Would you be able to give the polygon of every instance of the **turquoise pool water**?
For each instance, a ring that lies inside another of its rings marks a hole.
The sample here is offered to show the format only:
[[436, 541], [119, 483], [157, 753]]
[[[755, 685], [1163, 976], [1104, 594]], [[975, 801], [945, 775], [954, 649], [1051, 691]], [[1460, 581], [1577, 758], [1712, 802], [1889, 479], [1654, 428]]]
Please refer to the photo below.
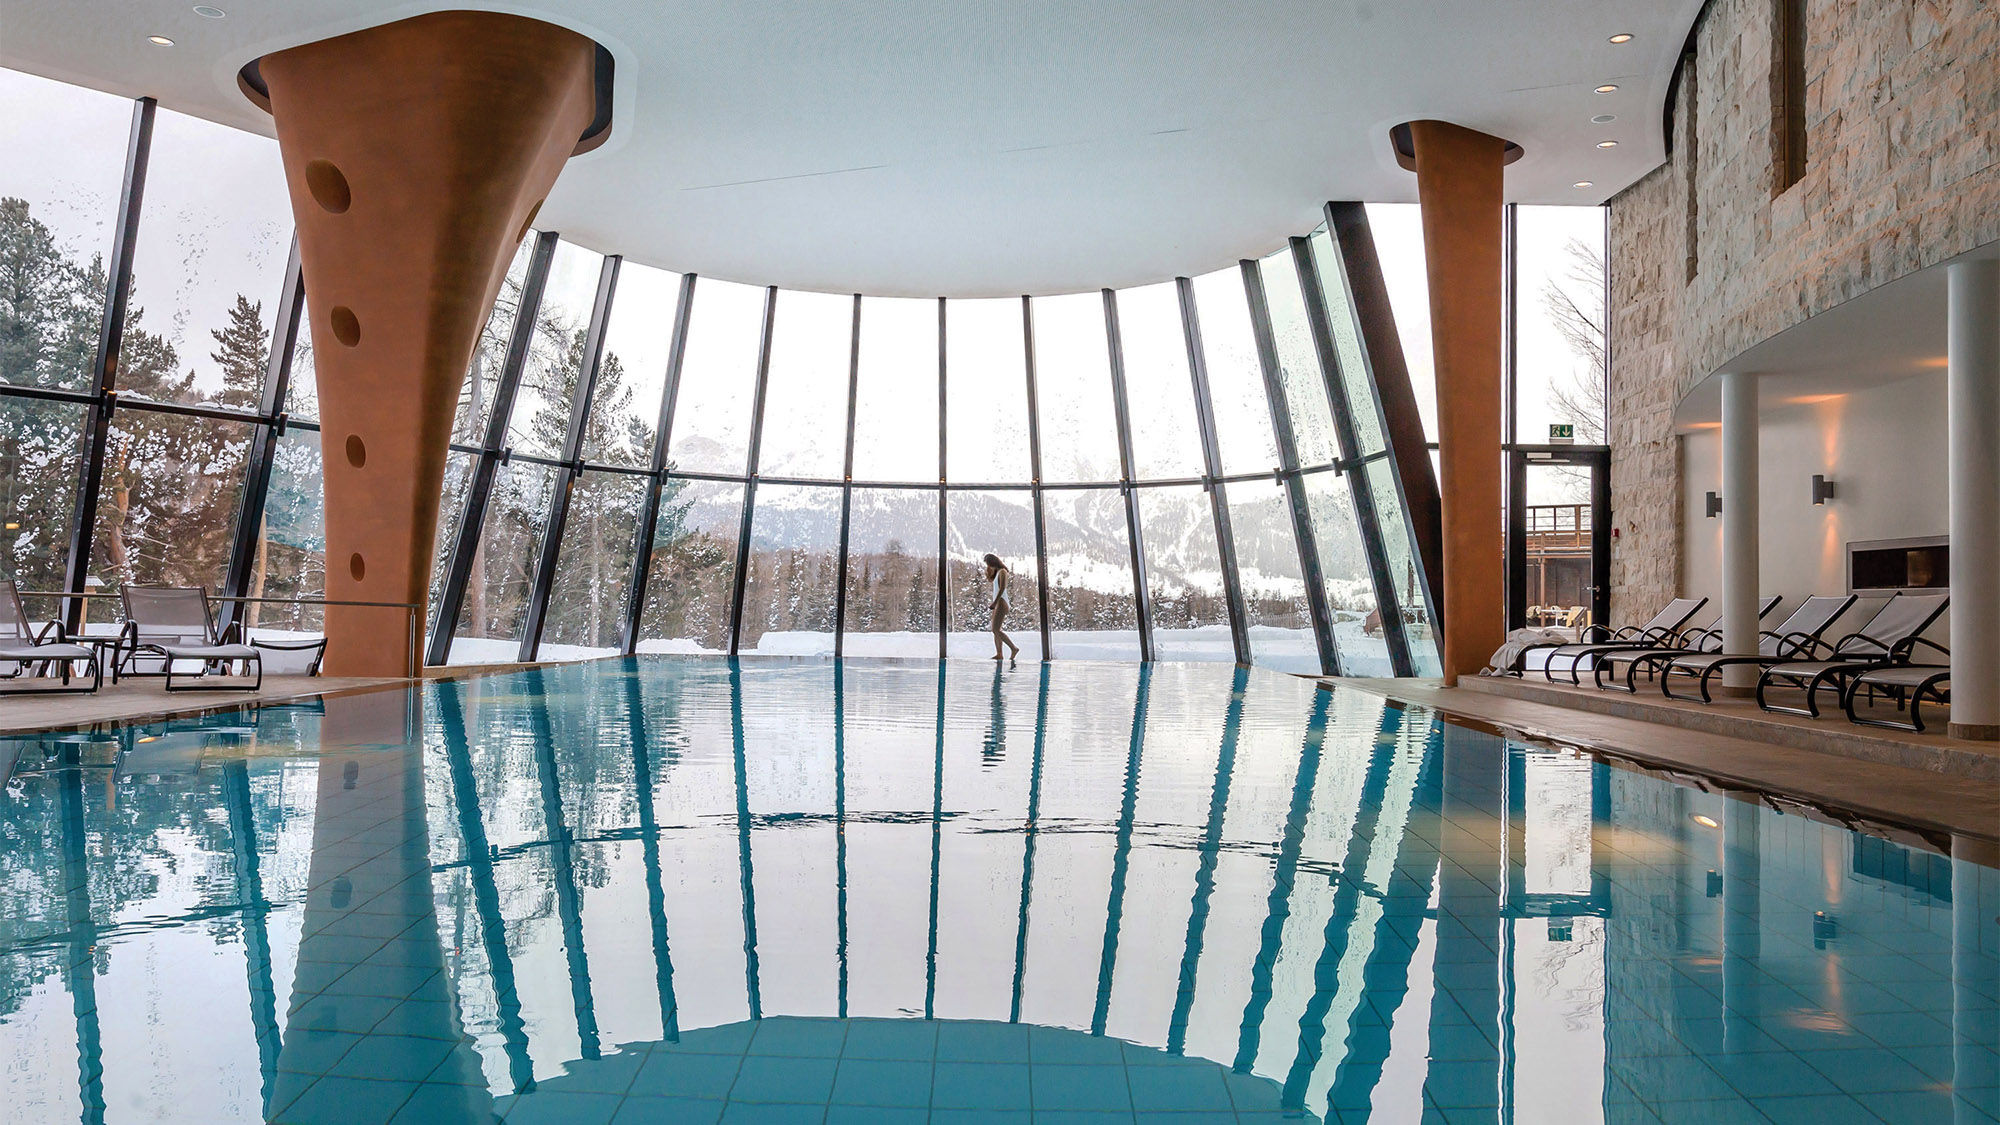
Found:
[[162, 724], [0, 741], [0, 1119], [9, 1122], [791, 1122], [1812, 1122], [1991, 1122], [2000, 1111], [2000, 873], [1916, 836], [1868, 836], [1747, 795], [1725, 795], [1527, 744], [1270, 672], [1221, 667], [645, 659], [511, 673]]

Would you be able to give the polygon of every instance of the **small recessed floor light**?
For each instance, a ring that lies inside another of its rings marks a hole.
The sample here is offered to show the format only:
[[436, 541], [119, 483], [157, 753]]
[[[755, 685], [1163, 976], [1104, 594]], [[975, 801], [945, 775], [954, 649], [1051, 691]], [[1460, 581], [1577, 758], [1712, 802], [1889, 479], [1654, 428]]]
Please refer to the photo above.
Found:
[[1621, 45], [1632, 41], [1635, 37], [1630, 33], [1620, 33], [1610, 36], [1608, 41], [1613, 44], [1617, 44]]
[[1573, 183], [1573, 188], [1580, 189], [1585, 189], [1594, 186], [1594, 181], [1583, 180]]
[[1619, 86], [1615, 84], [1604, 84], [1595, 88], [1595, 92], [1599, 94], [1609, 94], [1618, 90]]
[[1610, 149], [1618, 146], [1619, 142], [1614, 140], [1606, 140], [1598, 142], [1596, 147], [1603, 149]]
[[205, 18], [214, 19], [222, 19], [227, 15], [223, 10], [209, 5], [197, 5], [192, 9], [194, 13]]
[[147, 37], [149, 42], [157, 46], [166, 47], [170, 47], [174, 45], [174, 40], [168, 37], [161, 35], [151, 35]]
[[1591, 118], [1592, 123], [1599, 124], [1604, 124], [1613, 122], [1617, 119], [1615, 114], [1602, 114], [1596, 115]]
[[1719, 823], [1715, 819], [1703, 814], [1694, 814], [1691, 818], [1695, 823], [1704, 827], [1712, 829], [1720, 827]]

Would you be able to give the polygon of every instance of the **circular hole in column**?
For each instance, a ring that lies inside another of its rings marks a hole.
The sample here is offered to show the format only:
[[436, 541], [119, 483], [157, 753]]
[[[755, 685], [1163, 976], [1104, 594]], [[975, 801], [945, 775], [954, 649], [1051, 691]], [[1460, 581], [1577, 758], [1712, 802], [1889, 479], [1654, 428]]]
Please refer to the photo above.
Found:
[[352, 578], [357, 581], [361, 581], [365, 576], [365, 562], [362, 555], [358, 552], [350, 555], [349, 568]]
[[333, 335], [343, 345], [351, 347], [358, 345], [361, 333], [358, 319], [352, 310], [345, 306], [336, 306], [331, 311], [329, 318]]
[[309, 192], [315, 201], [327, 212], [337, 214], [346, 212], [351, 205], [351, 190], [343, 173], [332, 162], [322, 159], [314, 159], [305, 166], [304, 173]]
[[366, 451], [364, 441], [357, 435], [348, 435], [345, 444], [345, 451], [348, 462], [354, 467], [359, 468], [364, 466], [366, 461]]

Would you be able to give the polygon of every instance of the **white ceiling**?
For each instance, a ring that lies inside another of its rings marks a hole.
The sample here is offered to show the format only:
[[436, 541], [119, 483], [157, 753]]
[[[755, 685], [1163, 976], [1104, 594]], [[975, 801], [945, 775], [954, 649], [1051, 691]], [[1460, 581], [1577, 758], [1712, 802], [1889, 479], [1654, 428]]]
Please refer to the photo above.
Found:
[[506, 3], [435, 4], [362, 0], [213, 0], [227, 18], [202, 18], [183, 0], [7, 0], [0, 12], [0, 65], [130, 96], [155, 95], [164, 106], [268, 134], [272, 126], [235, 88], [238, 67], [263, 53], [444, 7], [513, 11], [573, 28], [609, 48], [617, 62], [612, 140], [570, 164], [541, 212], [540, 224], [584, 245], [655, 265], [738, 281], [886, 295], [993, 296], [1119, 287], [1205, 272], [1272, 249], [1317, 225], [1323, 200], [1414, 201], [1414, 177], [1396, 166], [1386, 137], [1397, 122], [1441, 117], [1516, 141], [1527, 154], [1507, 171], [1507, 198], [1522, 203], [1599, 203], [1663, 161], [1661, 115], [1672, 66], [1702, 0], [1151, 0], [1140, 5], [1037, 0], [985, 4], [902, 0], [574, 0], [559, 7]]
[[[1876, 288], [1822, 312], [1738, 354], [1690, 390], [1677, 405], [1673, 421], [1678, 432], [1711, 427], [1720, 422], [1722, 375], [1734, 371], [1757, 376], [1761, 402], [1768, 405], [1852, 392], [1946, 369], [1948, 333], [1948, 262], [1942, 262]], [[1991, 243], [1951, 260], [2000, 258], [2000, 243]]]

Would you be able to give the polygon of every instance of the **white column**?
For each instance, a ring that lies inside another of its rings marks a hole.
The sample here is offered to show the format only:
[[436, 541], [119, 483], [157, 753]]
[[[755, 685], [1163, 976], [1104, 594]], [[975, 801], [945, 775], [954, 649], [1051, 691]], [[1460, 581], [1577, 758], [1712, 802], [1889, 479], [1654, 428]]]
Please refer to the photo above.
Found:
[[[1750, 656], [1758, 650], [1760, 584], [1759, 567], [1759, 416], [1757, 376], [1743, 372], [1726, 372], [1722, 377], [1722, 618], [1725, 652]], [[1723, 668], [1724, 691], [1739, 695], [1754, 688], [1759, 671], [1755, 666], [1740, 665]]]
[[1950, 733], [1955, 737], [2000, 740], [2000, 439], [2000, 294], [2000, 260], [1975, 260], [1949, 265], [1948, 468], [1951, 608], [1952, 692]]

